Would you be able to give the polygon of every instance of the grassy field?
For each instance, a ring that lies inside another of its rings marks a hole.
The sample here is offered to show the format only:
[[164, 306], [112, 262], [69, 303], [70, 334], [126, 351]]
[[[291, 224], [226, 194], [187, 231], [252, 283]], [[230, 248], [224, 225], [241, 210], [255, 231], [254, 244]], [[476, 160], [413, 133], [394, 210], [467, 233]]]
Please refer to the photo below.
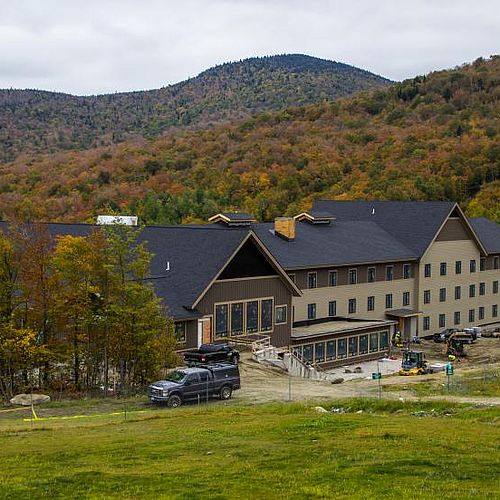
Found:
[[383, 391], [398, 392], [402, 390], [409, 390], [415, 395], [419, 397], [447, 395], [454, 396], [471, 396], [500, 397], [500, 369], [496, 368], [487, 370], [471, 370], [465, 375], [454, 375], [450, 377], [450, 383], [449, 387], [445, 376], [439, 381], [435, 380], [429, 381], [417, 379], [417, 383], [408, 384], [406, 383], [387, 385], [383, 387]]
[[0, 498], [176, 498], [185, 499], [266, 498], [498, 498], [500, 494], [499, 476], [500, 464], [500, 409], [453, 405], [449, 403], [404, 403], [397, 401], [352, 400], [335, 402], [333, 406], [351, 408], [347, 414], [317, 414], [309, 404], [272, 404], [253, 406], [213, 404], [203, 407], [189, 406], [176, 410], [150, 409], [122, 414], [96, 417], [83, 403], [80, 411], [90, 416], [82, 418], [38, 420], [32, 423], [13, 416], [0, 420]]

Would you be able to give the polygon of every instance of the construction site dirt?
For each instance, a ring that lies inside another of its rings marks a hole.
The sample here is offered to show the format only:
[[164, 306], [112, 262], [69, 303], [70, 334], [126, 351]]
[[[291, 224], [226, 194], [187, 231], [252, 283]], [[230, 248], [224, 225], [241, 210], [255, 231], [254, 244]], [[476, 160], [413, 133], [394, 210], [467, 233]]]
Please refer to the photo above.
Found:
[[[240, 364], [240, 369], [242, 380], [242, 388], [236, 396], [237, 400], [244, 402], [295, 401], [360, 397], [377, 397], [380, 393], [378, 381], [372, 379], [372, 372], [379, 370], [382, 375], [380, 383], [382, 387], [415, 384], [427, 382], [447, 383], [445, 371], [410, 377], [400, 377], [398, 373], [401, 362], [401, 349], [395, 349], [391, 357], [396, 359], [384, 359], [363, 363], [337, 368], [333, 371], [337, 377], [345, 380], [341, 383], [335, 383], [288, 376], [286, 372], [278, 368], [257, 363], [252, 358], [251, 353], [243, 352]], [[455, 359], [454, 364], [456, 377], [464, 377], [479, 370], [487, 372], [498, 372], [500, 368], [500, 338], [481, 338], [466, 347], [466, 357]], [[431, 340], [423, 340], [413, 348], [424, 351], [429, 364], [444, 364], [448, 361], [445, 343], [436, 343]], [[482, 397], [447, 394], [440, 394], [440, 398], [500, 405], [500, 397]], [[384, 390], [382, 396], [388, 398], [417, 398], [410, 391]], [[356, 367], [361, 368], [361, 373], [352, 373]]]

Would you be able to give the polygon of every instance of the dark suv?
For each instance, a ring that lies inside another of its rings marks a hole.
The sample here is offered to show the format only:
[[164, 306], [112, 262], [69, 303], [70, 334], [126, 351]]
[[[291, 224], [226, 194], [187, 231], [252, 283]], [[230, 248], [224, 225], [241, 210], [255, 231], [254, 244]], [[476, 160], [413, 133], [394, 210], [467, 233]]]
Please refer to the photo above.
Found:
[[218, 397], [223, 400], [231, 399], [233, 390], [240, 389], [240, 377], [238, 365], [226, 363], [220, 363], [205, 366], [207, 367], [193, 367], [178, 369], [169, 373], [165, 380], [158, 381], [152, 384], [148, 387], [148, 396], [151, 401], [155, 403], [166, 403], [168, 407], [174, 408], [180, 406], [186, 401], [190, 401], [207, 402], [210, 397]]

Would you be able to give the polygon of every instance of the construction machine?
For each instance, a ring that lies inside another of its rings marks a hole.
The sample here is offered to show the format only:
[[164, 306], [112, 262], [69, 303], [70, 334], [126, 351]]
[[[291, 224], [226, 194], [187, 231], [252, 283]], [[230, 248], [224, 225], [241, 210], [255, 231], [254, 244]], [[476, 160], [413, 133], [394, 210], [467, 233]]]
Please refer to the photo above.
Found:
[[465, 344], [470, 344], [474, 341], [473, 337], [470, 333], [463, 331], [458, 331], [453, 333], [447, 338], [446, 343], [446, 355], [451, 355], [459, 357], [463, 357], [466, 356], [465, 349]]
[[399, 369], [399, 374], [404, 376], [419, 375], [428, 373], [427, 361], [425, 359], [425, 354], [421, 351], [416, 351], [408, 350], [403, 352], [403, 356], [400, 371]]

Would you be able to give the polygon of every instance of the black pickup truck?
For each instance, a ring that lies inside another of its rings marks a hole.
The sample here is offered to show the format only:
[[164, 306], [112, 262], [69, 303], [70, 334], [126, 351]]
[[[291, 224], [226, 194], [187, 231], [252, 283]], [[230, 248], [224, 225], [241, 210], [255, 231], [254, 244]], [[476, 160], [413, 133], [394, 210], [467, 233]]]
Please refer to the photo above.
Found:
[[185, 363], [189, 366], [193, 365], [206, 364], [217, 362], [227, 362], [237, 364], [240, 357], [240, 353], [227, 344], [202, 344], [198, 350], [188, 351], [183, 353]]
[[179, 369], [169, 373], [165, 380], [158, 381], [152, 384], [148, 388], [148, 398], [154, 403], [166, 403], [167, 407], [175, 408], [181, 406], [184, 401], [191, 401], [206, 402], [213, 397], [218, 397], [223, 400], [231, 399], [233, 390], [240, 389], [240, 376], [238, 366], [234, 364], [226, 363], [207, 365], [206, 367], [192, 367]]

